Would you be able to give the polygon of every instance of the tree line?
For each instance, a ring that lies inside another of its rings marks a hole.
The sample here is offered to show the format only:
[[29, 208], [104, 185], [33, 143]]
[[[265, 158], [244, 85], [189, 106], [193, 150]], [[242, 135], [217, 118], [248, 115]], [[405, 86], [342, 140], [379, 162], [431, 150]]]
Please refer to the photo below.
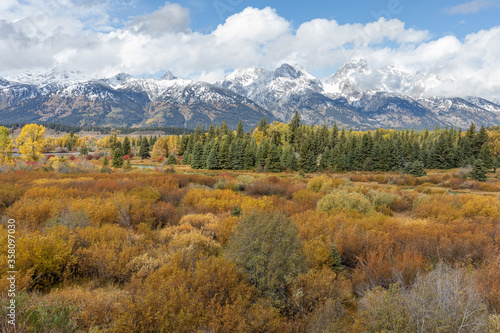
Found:
[[335, 123], [331, 130], [326, 125], [318, 126], [300, 124], [299, 114], [297, 112], [289, 124], [278, 123], [268, 124], [263, 118], [256, 128], [244, 133], [241, 121], [235, 131], [229, 130], [225, 123], [218, 126], [211, 125], [207, 131], [198, 127], [192, 134], [182, 136], [178, 155], [182, 156], [182, 163], [191, 165], [195, 169], [208, 169], [255, 170], [273, 172], [280, 172], [285, 170], [302, 171], [306, 173], [327, 170], [339, 172], [346, 171], [393, 171], [398, 170], [420, 176], [424, 168], [431, 169], [448, 169], [478, 164], [485, 170], [495, 169], [499, 162], [490, 149], [488, 132], [484, 126], [479, 129], [473, 124], [464, 132], [454, 127], [417, 132], [413, 130], [400, 131], [379, 129], [374, 131], [360, 132], [339, 128]]

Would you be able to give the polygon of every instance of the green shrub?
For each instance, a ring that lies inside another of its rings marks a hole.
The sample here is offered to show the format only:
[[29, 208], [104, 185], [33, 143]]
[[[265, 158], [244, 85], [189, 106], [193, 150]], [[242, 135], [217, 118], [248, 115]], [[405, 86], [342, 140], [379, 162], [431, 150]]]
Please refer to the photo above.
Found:
[[330, 212], [334, 210], [347, 211], [355, 211], [364, 214], [366, 214], [372, 211], [372, 206], [369, 200], [363, 195], [359, 193], [351, 193], [344, 190], [337, 190], [339, 191], [334, 191], [320, 199], [317, 205], [317, 210], [319, 211]]

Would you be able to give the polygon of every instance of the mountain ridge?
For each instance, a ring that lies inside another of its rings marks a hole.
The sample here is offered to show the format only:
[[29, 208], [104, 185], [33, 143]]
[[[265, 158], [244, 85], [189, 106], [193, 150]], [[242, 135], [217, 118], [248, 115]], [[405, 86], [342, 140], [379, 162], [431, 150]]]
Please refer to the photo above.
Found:
[[90, 78], [77, 71], [72, 72], [53, 70], [46, 73], [25, 73], [16, 77], [0, 78], [0, 123], [29, 121], [56, 122], [72, 125], [148, 126], [171, 126], [193, 128], [198, 124], [205, 125], [227, 121], [229, 126], [235, 128], [240, 118], [246, 128], [254, 127], [263, 116], [270, 122], [277, 120], [288, 122], [297, 109], [304, 123], [320, 125], [324, 123], [330, 126], [335, 122], [342, 126], [364, 129], [383, 127], [390, 128], [448, 126], [467, 127], [472, 121], [478, 125], [500, 125], [500, 104], [477, 96], [435, 97], [430, 95], [434, 87], [443, 82], [437, 76], [420, 72], [412, 75], [392, 66], [376, 69], [371, 69], [362, 57], [343, 65], [333, 74], [325, 78], [317, 78], [300, 66], [284, 63], [274, 70], [256, 67], [235, 70], [213, 84], [178, 78], [168, 71], [160, 78], [137, 78], [125, 73], [120, 73], [112, 77], [99, 79]]

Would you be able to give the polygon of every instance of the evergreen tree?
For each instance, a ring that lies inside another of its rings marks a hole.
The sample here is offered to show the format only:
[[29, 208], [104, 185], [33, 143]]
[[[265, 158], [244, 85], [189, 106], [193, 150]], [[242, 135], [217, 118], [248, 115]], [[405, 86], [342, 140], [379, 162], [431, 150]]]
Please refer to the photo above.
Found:
[[473, 165], [473, 168], [469, 176], [470, 179], [481, 181], [485, 181], [486, 179], [486, 174], [488, 170], [486, 168], [482, 160], [477, 158]]
[[427, 167], [431, 169], [447, 169], [451, 167], [451, 163], [449, 162], [453, 160], [453, 152], [452, 148], [446, 138], [444, 134], [441, 134], [438, 139], [433, 146], [429, 153], [427, 164]]
[[177, 164], [177, 160], [176, 157], [172, 154], [170, 154], [168, 158], [167, 163], [169, 165], [175, 165]]
[[256, 146], [255, 142], [249, 141], [246, 145], [244, 156], [243, 169], [246, 170], [250, 170], [255, 167], [256, 157]]
[[125, 168], [127, 170], [133, 169], [132, 168], [131, 164], [130, 159], [127, 159], [125, 163], [124, 169]]
[[288, 146], [283, 150], [282, 157], [282, 165], [287, 169], [293, 171], [297, 171], [298, 169], [298, 163], [296, 155], [295, 150], [292, 146]]
[[330, 140], [330, 144], [332, 149], [333, 150], [337, 144], [339, 139], [339, 131], [338, 126], [336, 122], [335, 121], [333, 127]]
[[333, 156], [332, 149], [329, 147], [328, 146], [321, 156], [320, 161], [320, 169], [323, 170], [328, 169], [330, 166], [330, 162]]
[[104, 168], [108, 166], [109, 164], [109, 163], [108, 159], [106, 155], [103, 156], [102, 167]]
[[121, 149], [120, 148], [116, 148], [113, 153], [112, 160], [112, 167], [118, 168], [122, 167], [124, 162], [123, 159], [123, 153]]
[[207, 159], [207, 169], [212, 170], [216, 170], [221, 168], [219, 161], [219, 152], [220, 144], [218, 141], [213, 144], [212, 148], [209, 153]]
[[240, 118], [238, 125], [237, 124], [236, 136], [237, 138], [242, 139], [244, 135], [244, 132], [241, 119]]
[[489, 170], [493, 169], [494, 165], [494, 159], [488, 143], [486, 143], [488, 142], [484, 143], [478, 155], [478, 159], [482, 160], [486, 169]]
[[305, 143], [300, 147], [299, 162], [298, 160], [299, 169], [306, 173], [314, 172], [317, 171], [317, 156], [315, 153], [311, 139], [306, 139]]
[[291, 132], [290, 139], [290, 143], [296, 147], [297, 147], [298, 143], [298, 132], [297, 134], [300, 124], [300, 115], [298, 111], [295, 111], [295, 113], [291, 120], [289, 124], [290, 134]]
[[259, 167], [264, 168], [266, 164], [267, 157], [269, 149], [269, 144], [267, 140], [268, 139], [263, 139], [258, 149], [257, 155], [256, 166]]
[[207, 137], [207, 141], [211, 141], [212, 140], [215, 138], [215, 132], [214, 125], [212, 124], [210, 124]]
[[203, 147], [201, 143], [202, 142], [197, 142], [194, 147], [193, 150], [191, 162], [191, 167], [194, 169], [202, 169], [204, 165], [203, 156]]
[[126, 135], [123, 141], [122, 148], [122, 150], [124, 155], [130, 155], [131, 151], [131, 145], [130, 140]]
[[422, 162], [417, 160], [418, 161], [414, 161], [413, 164], [412, 168], [410, 172], [413, 176], [418, 177], [426, 176], [427, 174], [424, 168], [424, 166]]
[[260, 132], [264, 132], [266, 131], [268, 126], [266, 118], [263, 117], [259, 122], [258, 126], [256, 127], [258, 128]]
[[325, 123], [320, 130], [317, 139], [317, 148], [318, 146], [317, 154], [322, 154], [326, 149], [329, 145], [329, 138], [330, 134], [327, 126], [326, 123]]
[[268, 172], [270, 172], [277, 173], [282, 171], [282, 167], [281, 163], [280, 154], [278, 150], [278, 148], [275, 144], [271, 144], [270, 147], [267, 158], [266, 163], [266, 168]]
[[[478, 133], [475, 137], [472, 142], [473, 153], [475, 157], [479, 157], [478, 156], [484, 144], [489, 142], [488, 141], [489, 137], [485, 127], [483, 126], [482, 125]], [[484, 159], [483, 162], [485, 162]]]
[[144, 160], [145, 159], [150, 158], [150, 148], [149, 143], [146, 137], [144, 137], [141, 144], [139, 152], [140, 157]]
[[231, 152], [231, 146], [230, 139], [227, 135], [223, 140], [220, 150], [219, 155], [219, 163], [221, 168], [224, 169], [232, 169], [232, 163], [231, 158], [234, 156], [230, 156]]
[[344, 265], [342, 264], [342, 260], [340, 255], [336, 247], [335, 242], [332, 246], [330, 253], [330, 267], [334, 272], [338, 274], [339, 273], [344, 269]]

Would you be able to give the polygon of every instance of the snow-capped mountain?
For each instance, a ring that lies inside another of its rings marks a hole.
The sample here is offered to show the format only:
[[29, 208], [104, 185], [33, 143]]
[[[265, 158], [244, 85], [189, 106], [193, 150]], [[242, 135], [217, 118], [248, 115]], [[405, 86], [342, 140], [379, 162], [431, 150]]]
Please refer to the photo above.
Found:
[[395, 128], [410, 127], [423, 128], [428, 127], [452, 125], [466, 127], [472, 122], [483, 125], [500, 124], [500, 106], [484, 99], [471, 97], [463, 98], [445, 98], [429, 97], [430, 92], [445, 82], [436, 75], [420, 72], [412, 75], [392, 66], [374, 70], [370, 68], [365, 60], [361, 58], [345, 64], [334, 74], [320, 80], [302, 69], [285, 64], [273, 72], [258, 67], [234, 71], [215, 84], [230, 89], [253, 100], [262, 107], [269, 110], [280, 120], [287, 122], [296, 110], [300, 111], [303, 120], [307, 123], [321, 124], [326, 123], [330, 125], [335, 121], [343, 125], [359, 128], [382, 127], [391, 127]]
[[27, 73], [16, 77], [0, 78], [0, 123], [39, 121], [84, 125], [155, 126], [175, 126], [192, 128], [199, 124], [219, 123], [225, 121], [234, 129], [240, 118], [247, 128], [255, 125], [264, 116], [270, 121], [279, 120], [288, 122], [297, 109], [300, 113], [302, 121], [308, 124], [331, 125], [335, 122], [344, 126], [362, 129], [382, 127], [391, 128], [420, 128], [451, 125], [466, 127], [473, 121], [477, 125], [500, 125], [500, 104], [479, 97], [461, 96], [450, 98], [432, 96], [435, 88], [448, 82], [435, 75], [422, 72], [411, 74], [392, 66], [376, 69], [370, 68], [365, 59], [357, 59], [343, 65], [335, 74], [319, 80], [299, 65], [284, 64], [274, 70], [257, 67], [235, 70], [214, 84], [177, 78], [169, 71], [160, 78], [136, 78], [123, 72], [110, 78], [96, 79], [86, 77], [79, 72], [51, 71], [47, 73]]
[[226, 89], [215, 86], [208, 83], [179, 79], [168, 72], [160, 79], [150, 78], [138, 79], [124, 73], [105, 79], [77, 79], [71, 75], [55, 75], [51, 73], [39, 76], [27, 74], [15, 79], [3, 79], [0, 83], [0, 123], [39, 121], [84, 125], [154, 126], [169, 126], [193, 128], [200, 124], [219, 123], [226, 120], [228, 125], [235, 128], [240, 118], [246, 128], [254, 126], [264, 117], [272, 121], [276, 120], [271, 113], [260, 107], [251, 100]]

